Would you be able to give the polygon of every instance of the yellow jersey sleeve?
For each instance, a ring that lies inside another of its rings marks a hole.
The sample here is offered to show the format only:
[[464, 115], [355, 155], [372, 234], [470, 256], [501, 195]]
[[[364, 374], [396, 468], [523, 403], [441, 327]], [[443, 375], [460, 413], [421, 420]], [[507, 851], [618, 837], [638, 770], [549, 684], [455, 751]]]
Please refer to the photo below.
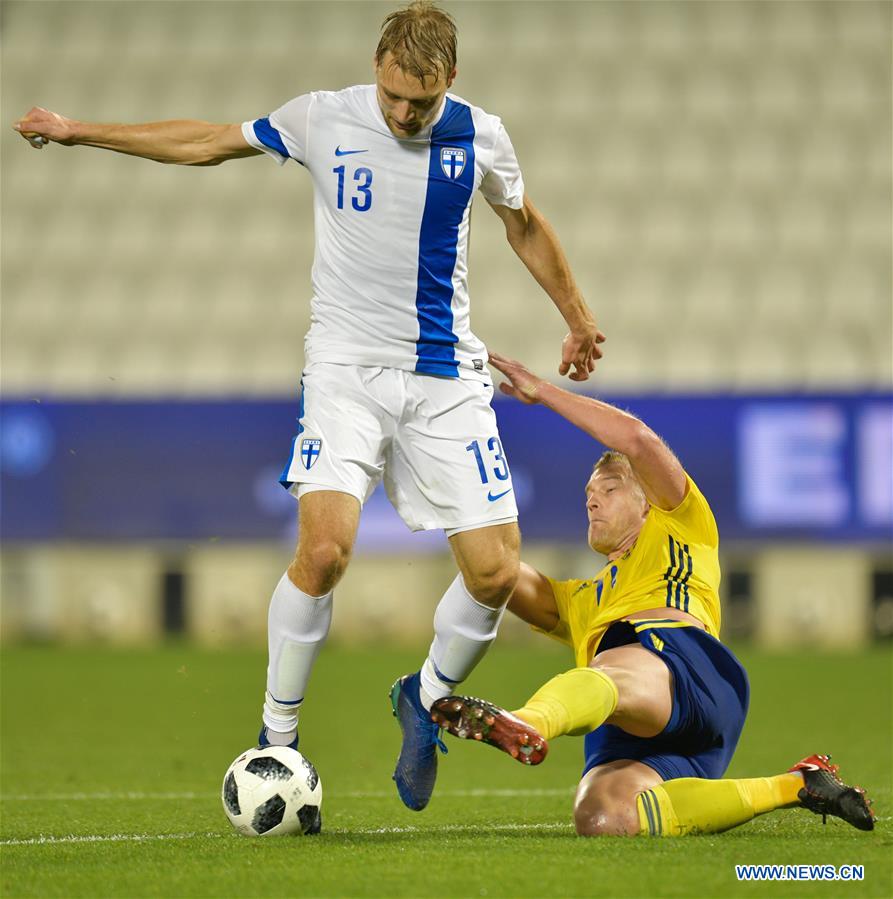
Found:
[[667, 529], [685, 542], [698, 543], [717, 548], [719, 541], [719, 536], [715, 518], [706, 499], [690, 476], [686, 472], [687, 492], [681, 503], [673, 510], [662, 510], [652, 505], [652, 513]]

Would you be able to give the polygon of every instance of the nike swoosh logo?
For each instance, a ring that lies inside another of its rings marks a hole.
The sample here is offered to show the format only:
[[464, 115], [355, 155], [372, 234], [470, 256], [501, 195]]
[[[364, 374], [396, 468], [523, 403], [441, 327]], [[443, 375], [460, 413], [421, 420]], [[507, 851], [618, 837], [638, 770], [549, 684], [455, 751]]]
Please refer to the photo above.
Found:
[[351, 155], [368, 152], [368, 149], [346, 150], [342, 150], [340, 146], [336, 147], [335, 153], [336, 157], [342, 157], [347, 155]]
[[509, 489], [499, 494], [493, 495], [492, 491], [488, 493], [487, 499], [491, 502], [493, 502], [501, 498], [511, 492], [513, 488], [509, 488]]

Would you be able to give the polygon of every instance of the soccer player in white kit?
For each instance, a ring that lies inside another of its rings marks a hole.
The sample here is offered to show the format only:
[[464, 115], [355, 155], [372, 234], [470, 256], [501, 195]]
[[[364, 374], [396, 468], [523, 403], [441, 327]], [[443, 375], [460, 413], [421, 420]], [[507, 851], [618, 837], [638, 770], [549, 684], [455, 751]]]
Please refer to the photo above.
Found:
[[333, 590], [349, 563], [362, 506], [381, 480], [403, 521], [413, 530], [440, 528], [447, 534], [460, 572], [437, 605], [431, 649], [419, 671], [396, 680], [390, 697], [404, 737], [394, 776], [402, 802], [416, 811], [426, 807], [436, 780], [438, 729], [428, 714], [434, 700], [455, 692], [490, 646], [518, 576], [520, 536], [511, 476], [490, 403], [493, 391], [485, 347], [470, 330], [467, 284], [467, 249], [472, 198], [478, 189], [504, 222], [509, 243], [559, 309], [568, 324], [559, 372], [585, 381], [600, 356], [603, 337], [578, 290], [554, 232], [527, 197], [512, 144], [500, 120], [447, 91], [456, 76], [456, 33], [452, 18], [428, 2], [416, 2], [386, 18], [375, 57], [375, 84], [303, 94], [267, 116], [233, 126], [183, 120], [139, 125], [102, 125], [75, 121], [36, 107], [14, 126], [39, 149], [44, 141], [94, 146], [168, 163], [214, 165], [233, 158], [265, 154], [281, 165], [293, 160], [308, 170], [314, 184], [315, 249], [311, 327], [306, 338], [298, 432], [280, 481], [299, 499], [299, 539], [294, 558], [274, 591], [268, 615], [269, 661], [260, 744], [298, 745], [298, 716], [314, 661], [331, 622]]

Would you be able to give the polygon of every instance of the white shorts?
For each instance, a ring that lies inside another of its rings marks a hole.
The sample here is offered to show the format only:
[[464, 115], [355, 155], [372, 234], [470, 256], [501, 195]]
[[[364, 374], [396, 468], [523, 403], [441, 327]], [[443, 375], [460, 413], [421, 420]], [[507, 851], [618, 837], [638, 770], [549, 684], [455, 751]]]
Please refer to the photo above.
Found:
[[495, 415], [490, 403], [494, 392], [491, 383], [434, 376], [396, 369], [314, 362], [303, 373], [298, 432], [280, 482], [297, 497], [312, 490], [333, 490], [348, 493], [364, 504], [382, 479], [390, 501], [410, 530], [443, 529], [449, 533], [518, 520], [510, 471], [499, 439]]

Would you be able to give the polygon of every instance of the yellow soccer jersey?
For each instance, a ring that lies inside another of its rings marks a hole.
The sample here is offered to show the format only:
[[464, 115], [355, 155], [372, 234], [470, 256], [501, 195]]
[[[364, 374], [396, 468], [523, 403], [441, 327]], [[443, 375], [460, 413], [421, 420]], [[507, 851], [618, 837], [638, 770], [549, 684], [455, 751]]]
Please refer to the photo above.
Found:
[[686, 496], [677, 508], [667, 511], [652, 506], [635, 543], [622, 557], [610, 562], [590, 580], [551, 581], [560, 616], [559, 625], [547, 634], [573, 647], [577, 666], [587, 666], [594, 655], [599, 642], [610, 624], [633, 613], [663, 607], [684, 610], [699, 619], [713, 637], [719, 637], [720, 623], [718, 532], [714, 517], [708, 503], [692, 479], [687, 476], [688, 488]]

